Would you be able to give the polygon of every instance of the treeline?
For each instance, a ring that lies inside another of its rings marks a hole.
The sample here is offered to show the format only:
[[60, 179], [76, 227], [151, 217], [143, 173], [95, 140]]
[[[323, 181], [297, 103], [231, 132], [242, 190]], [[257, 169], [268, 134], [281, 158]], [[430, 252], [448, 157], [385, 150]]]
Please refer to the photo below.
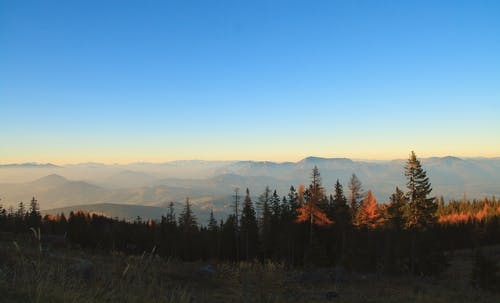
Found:
[[71, 212], [67, 217], [63, 214], [41, 216], [37, 201], [33, 198], [28, 208], [21, 203], [16, 211], [0, 208], [0, 227], [2, 231], [25, 232], [31, 227], [40, 228], [43, 236], [65, 235], [68, 241], [85, 248], [109, 251], [121, 251], [134, 254], [153, 250], [161, 256], [190, 261], [199, 259], [236, 261], [245, 260], [276, 260], [292, 266], [338, 266], [347, 270], [356, 270], [384, 272], [408, 272], [420, 274], [432, 274], [440, 272], [447, 265], [447, 258], [455, 249], [500, 243], [500, 202], [494, 198], [477, 201], [451, 201], [445, 204], [443, 199], [430, 196], [432, 189], [428, 178], [420, 162], [412, 152], [404, 168], [407, 183], [405, 189], [396, 188], [388, 203], [378, 204], [370, 190], [365, 193], [358, 178], [353, 173], [346, 190], [337, 179], [333, 195], [326, 196], [318, 167], [312, 169], [311, 182], [308, 186], [291, 187], [286, 196], [280, 196], [275, 190], [267, 189], [253, 202], [248, 188], [242, 195], [235, 189], [233, 208], [234, 212], [224, 220], [216, 221], [212, 212], [208, 223], [198, 222], [188, 198], [183, 209], [177, 214], [172, 202], [166, 214], [157, 221], [145, 221], [138, 219], [132, 222], [110, 218], [100, 214], [92, 214], [79, 211]]

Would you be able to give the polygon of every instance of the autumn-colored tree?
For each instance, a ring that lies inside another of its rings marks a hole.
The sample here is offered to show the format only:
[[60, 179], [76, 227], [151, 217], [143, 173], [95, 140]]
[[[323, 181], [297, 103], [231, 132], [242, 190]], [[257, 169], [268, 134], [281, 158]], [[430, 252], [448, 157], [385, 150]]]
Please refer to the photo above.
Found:
[[333, 224], [333, 221], [318, 207], [311, 204], [306, 204], [297, 210], [298, 214], [296, 221], [297, 223], [305, 222], [309, 222], [307, 223], [313, 222], [314, 225], [323, 226], [330, 225], [328, 224]]
[[[302, 220], [304, 215], [308, 216], [309, 224], [309, 229], [310, 243], [312, 243], [313, 237], [313, 225], [317, 224], [318, 225], [331, 224], [331, 220], [327, 217], [321, 208], [326, 205], [327, 201], [321, 181], [321, 178], [319, 170], [315, 165], [311, 174], [311, 183], [308, 188], [304, 193], [305, 204], [299, 211], [299, 216], [298, 221]], [[320, 220], [320, 222], [315, 222], [316, 219]], [[324, 220], [325, 217], [328, 220]]]
[[364, 227], [366, 228], [373, 229], [383, 222], [383, 218], [382, 218], [378, 208], [377, 202], [370, 189], [361, 203], [358, 213], [356, 221], [356, 225], [360, 227]]

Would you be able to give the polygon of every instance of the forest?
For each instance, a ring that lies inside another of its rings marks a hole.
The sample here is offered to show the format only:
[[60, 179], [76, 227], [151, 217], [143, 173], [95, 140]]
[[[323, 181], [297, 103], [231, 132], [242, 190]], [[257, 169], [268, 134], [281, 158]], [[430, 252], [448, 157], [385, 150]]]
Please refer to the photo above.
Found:
[[478, 248], [485, 245], [500, 244], [500, 202], [494, 197], [485, 197], [479, 200], [446, 201], [441, 197], [433, 197], [431, 183], [417, 156], [412, 152], [402, 171], [407, 180], [406, 188], [396, 188], [386, 204], [377, 202], [370, 190], [364, 191], [361, 181], [353, 174], [346, 188], [337, 179], [333, 195], [326, 196], [319, 168], [312, 168], [309, 185], [291, 186], [289, 192], [282, 196], [268, 187], [253, 202], [249, 188], [241, 195], [237, 188], [234, 193], [233, 213], [223, 220], [216, 221], [212, 213], [209, 222], [199, 222], [191, 209], [190, 202], [187, 198], [183, 209], [177, 211], [171, 202], [168, 212], [157, 221], [137, 219], [133, 222], [108, 217], [102, 214], [75, 211], [68, 214], [41, 215], [38, 202], [34, 197], [29, 205], [20, 204], [17, 210], [0, 207], [0, 230], [4, 232], [38, 234], [47, 246], [70, 245], [91, 251], [106, 252], [120, 252], [130, 255], [138, 255], [152, 251], [159, 256], [184, 261], [204, 260], [208, 262], [271, 261], [282, 262], [287, 268], [308, 267], [336, 267], [348, 272], [406, 273], [425, 276], [439, 275], [446, 267], [449, 259], [457, 249]]

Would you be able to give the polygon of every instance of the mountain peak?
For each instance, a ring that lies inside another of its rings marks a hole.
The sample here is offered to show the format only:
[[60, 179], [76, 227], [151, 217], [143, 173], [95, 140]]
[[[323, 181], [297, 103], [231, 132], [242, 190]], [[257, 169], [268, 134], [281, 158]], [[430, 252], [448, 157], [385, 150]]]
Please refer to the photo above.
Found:
[[302, 163], [327, 162], [353, 162], [351, 159], [347, 158], [325, 158], [321, 157], [309, 156], [299, 161], [298, 163]]
[[57, 168], [61, 167], [51, 163], [49, 163], [28, 162], [24, 163], [17, 163], [5, 164], [1, 164], [0, 167], [11, 168]]
[[47, 186], [51, 186], [53, 187], [61, 185], [69, 181], [65, 178], [57, 174], [51, 174], [36, 180], [32, 182], [33, 184]]

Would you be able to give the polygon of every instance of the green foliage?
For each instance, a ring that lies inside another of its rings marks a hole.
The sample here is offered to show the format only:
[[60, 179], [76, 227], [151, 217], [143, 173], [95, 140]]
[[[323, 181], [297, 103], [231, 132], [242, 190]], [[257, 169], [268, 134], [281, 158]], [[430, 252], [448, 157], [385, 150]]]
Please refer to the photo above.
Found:
[[348, 184], [349, 194], [349, 200], [351, 212], [351, 221], [354, 222], [359, 205], [361, 200], [363, 196], [363, 190], [361, 181], [360, 181], [356, 175], [357, 174], [352, 174]]
[[403, 229], [406, 225], [405, 218], [408, 217], [404, 215], [408, 213], [408, 200], [403, 191], [396, 187], [395, 192], [391, 195], [389, 204], [386, 209], [386, 223], [388, 227], [397, 230]]
[[331, 207], [329, 212], [327, 213], [334, 223], [334, 224], [343, 229], [346, 229], [351, 223], [351, 213], [347, 201], [343, 191], [343, 188], [338, 179], [337, 179], [334, 190], [334, 196], [331, 198], [330, 203]]
[[407, 179], [407, 191], [406, 195], [408, 199], [408, 212], [406, 221], [409, 227], [414, 228], [426, 228], [433, 225], [436, 221], [436, 217], [437, 205], [434, 197], [428, 197], [432, 190], [428, 177], [420, 162], [413, 151], [412, 151], [405, 167], [405, 175]]

